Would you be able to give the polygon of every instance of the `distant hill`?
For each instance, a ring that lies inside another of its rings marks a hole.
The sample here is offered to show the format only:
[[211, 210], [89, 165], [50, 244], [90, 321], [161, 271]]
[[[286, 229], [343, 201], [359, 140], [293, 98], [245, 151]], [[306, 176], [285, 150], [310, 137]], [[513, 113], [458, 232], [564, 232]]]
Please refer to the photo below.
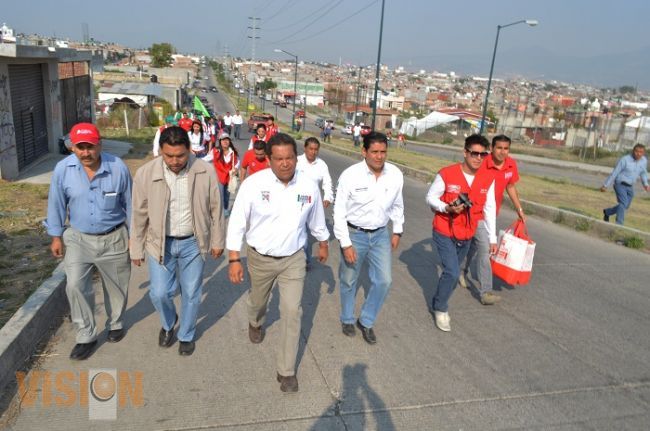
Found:
[[[575, 56], [559, 55], [544, 47], [535, 47], [531, 49], [514, 49], [497, 52], [494, 76], [500, 78], [522, 76], [532, 79], [554, 80], [588, 84], [600, 87], [618, 87], [624, 85], [637, 85], [641, 89], [650, 90], [650, 46], [638, 50], [595, 56], [581, 56], [577, 52]], [[441, 71], [454, 71], [459, 74], [470, 74], [488, 77], [491, 56], [491, 52], [478, 55], [462, 54], [431, 56], [427, 59], [428, 65], [421, 64], [416, 66], [431, 68]]]

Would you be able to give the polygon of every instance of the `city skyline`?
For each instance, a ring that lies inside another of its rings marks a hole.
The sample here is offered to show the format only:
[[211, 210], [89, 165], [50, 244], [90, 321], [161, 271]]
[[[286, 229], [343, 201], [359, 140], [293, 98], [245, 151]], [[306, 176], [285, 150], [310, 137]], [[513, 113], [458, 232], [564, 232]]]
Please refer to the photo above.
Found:
[[[381, 62], [391, 67], [402, 66], [411, 70], [425, 69], [487, 76], [497, 25], [528, 18], [540, 21], [537, 27], [516, 26], [501, 31], [494, 77], [523, 76], [534, 79], [559, 80], [605, 86], [635, 85], [650, 89], [650, 78], [646, 76], [650, 46], [649, 31], [641, 20], [650, 13], [650, 4], [637, 0], [599, 5], [583, 0], [568, 3], [555, 0], [533, 4], [508, 0], [494, 2], [486, 9], [484, 3], [473, 0], [457, 5], [420, 0], [401, 2], [386, 0]], [[4, 7], [0, 19], [18, 32], [82, 40], [82, 23], [87, 23], [90, 36], [99, 41], [117, 43], [137, 48], [147, 48], [155, 42], [170, 42], [181, 52], [215, 55], [227, 54], [249, 58], [252, 54], [252, 30], [246, 27], [257, 27], [255, 53], [257, 59], [284, 60], [284, 55], [273, 52], [276, 47], [297, 54], [300, 60], [350, 64], [372, 64], [376, 61], [381, 0], [350, 0], [299, 2], [295, 0], [246, 0], [209, 6], [182, 6], [170, 1], [159, 1], [154, 5], [116, 0], [109, 7], [96, 3], [76, 1], [48, 2], [38, 0], [27, 3], [12, 2]]]

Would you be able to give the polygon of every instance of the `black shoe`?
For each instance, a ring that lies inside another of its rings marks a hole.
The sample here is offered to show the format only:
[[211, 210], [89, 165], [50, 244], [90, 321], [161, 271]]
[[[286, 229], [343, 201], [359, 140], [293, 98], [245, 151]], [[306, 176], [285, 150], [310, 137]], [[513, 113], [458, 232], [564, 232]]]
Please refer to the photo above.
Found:
[[187, 342], [180, 341], [179, 344], [179, 354], [183, 356], [191, 356], [195, 349], [195, 344], [193, 341]]
[[605, 222], [609, 222], [609, 214], [608, 216], [605, 210], [603, 210], [603, 219]]
[[70, 359], [75, 360], [84, 360], [90, 357], [94, 351], [97, 342], [96, 340], [89, 343], [80, 343], [76, 344], [72, 351], [70, 355]]
[[174, 323], [170, 329], [171, 330], [166, 330], [162, 327], [159, 334], [159, 346], [162, 347], [170, 347], [173, 343], [174, 327], [176, 324], [178, 320], [178, 315], [176, 315]]
[[357, 321], [357, 325], [361, 332], [364, 339], [367, 343], [372, 345], [377, 343], [376, 337], [372, 328], [367, 328], [362, 325], [358, 319]]
[[116, 343], [118, 342], [125, 336], [126, 332], [122, 327], [121, 329], [111, 330], [108, 333], [107, 341], [112, 343]]
[[355, 329], [354, 324], [350, 324], [342, 323], [342, 330], [343, 334], [349, 337], [354, 337], [356, 333]]
[[256, 327], [252, 326], [249, 322], [249, 337], [250, 341], [254, 344], [258, 344], [262, 342], [264, 338], [264, 331], [262, 327]]
[[280, 388], [282, 392], [298, 392], [298, 382], [296, 376], [281, 376], [278, 372], [277, 377], [277, 381], [281, 384]]

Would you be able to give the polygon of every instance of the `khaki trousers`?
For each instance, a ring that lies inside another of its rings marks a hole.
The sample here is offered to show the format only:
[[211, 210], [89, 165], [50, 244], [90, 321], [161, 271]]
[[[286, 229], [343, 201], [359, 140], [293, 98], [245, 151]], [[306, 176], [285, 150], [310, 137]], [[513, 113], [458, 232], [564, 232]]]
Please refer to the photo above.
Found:
[[123, 328], [122, 317], [126, 307], [131, 267], [128, 250], [128, 233], [126, 227], [123, 226], [109, 234], [99, 236], [84, 234], [71, 227], [65, 230], [62, 237], [65, 247], [64, 263], [67, 281], [66, 288], [66, 293], [70, 306], [71, 318], [77, 330], [76, 343], [88, 343], [97, 339], [98, 332], [95, 322], [94, 314], [95, 304], [95, 294], [92, 282], [93, 267], [97, 268], [101, 276], [107, 320], [106, 326], [109, 331]]
[[277, 258], [261, 255], [248, 245], [247, 250], [249, 275], [251, 280], [251, 288], [247, 301], [249, 323], [257, 328], [264, 324], [271, 291], [277, 279], [280, 298], [279, 304], [280, 318], [280, 345], [277, 357], [277, 372], [283, 376], [295, 376], [295, 368], [300, 336], [302, 311], [301, 302], [306, 272], [306, 262], [304, 253], [302, 249], [287, 257]]

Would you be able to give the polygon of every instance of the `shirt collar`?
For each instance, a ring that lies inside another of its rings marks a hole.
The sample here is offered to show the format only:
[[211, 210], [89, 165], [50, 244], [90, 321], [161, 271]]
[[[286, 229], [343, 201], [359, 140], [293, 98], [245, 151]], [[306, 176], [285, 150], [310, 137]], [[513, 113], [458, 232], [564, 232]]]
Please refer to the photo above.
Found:
[[[491, 154], [485, 159], [485, 167], [488, 169], [498, 169]], [[512, 160], [509, 155], [505, 160], [502, 169], [508, 168], [512, 166]]]
[[[364, 169], [366, 173], [374, 176], [376, 174], [372, 171], [371, 171], [366, 161], [365, 160], [361, 163], [363, 163]], [[381, 176], [382, 176], [386, 174], [386, 164], [385, 162], [380, 175]]]
[[[286, 187], [293, 185], [296, 183], [297, 179], [299, 173], [297, 169], [296, 170], [292, 179], [287, 183]], [[266, 168], [270, 170], [276, 183], [285, 186], [283, 182], [272, 172], [271, 168]]]

